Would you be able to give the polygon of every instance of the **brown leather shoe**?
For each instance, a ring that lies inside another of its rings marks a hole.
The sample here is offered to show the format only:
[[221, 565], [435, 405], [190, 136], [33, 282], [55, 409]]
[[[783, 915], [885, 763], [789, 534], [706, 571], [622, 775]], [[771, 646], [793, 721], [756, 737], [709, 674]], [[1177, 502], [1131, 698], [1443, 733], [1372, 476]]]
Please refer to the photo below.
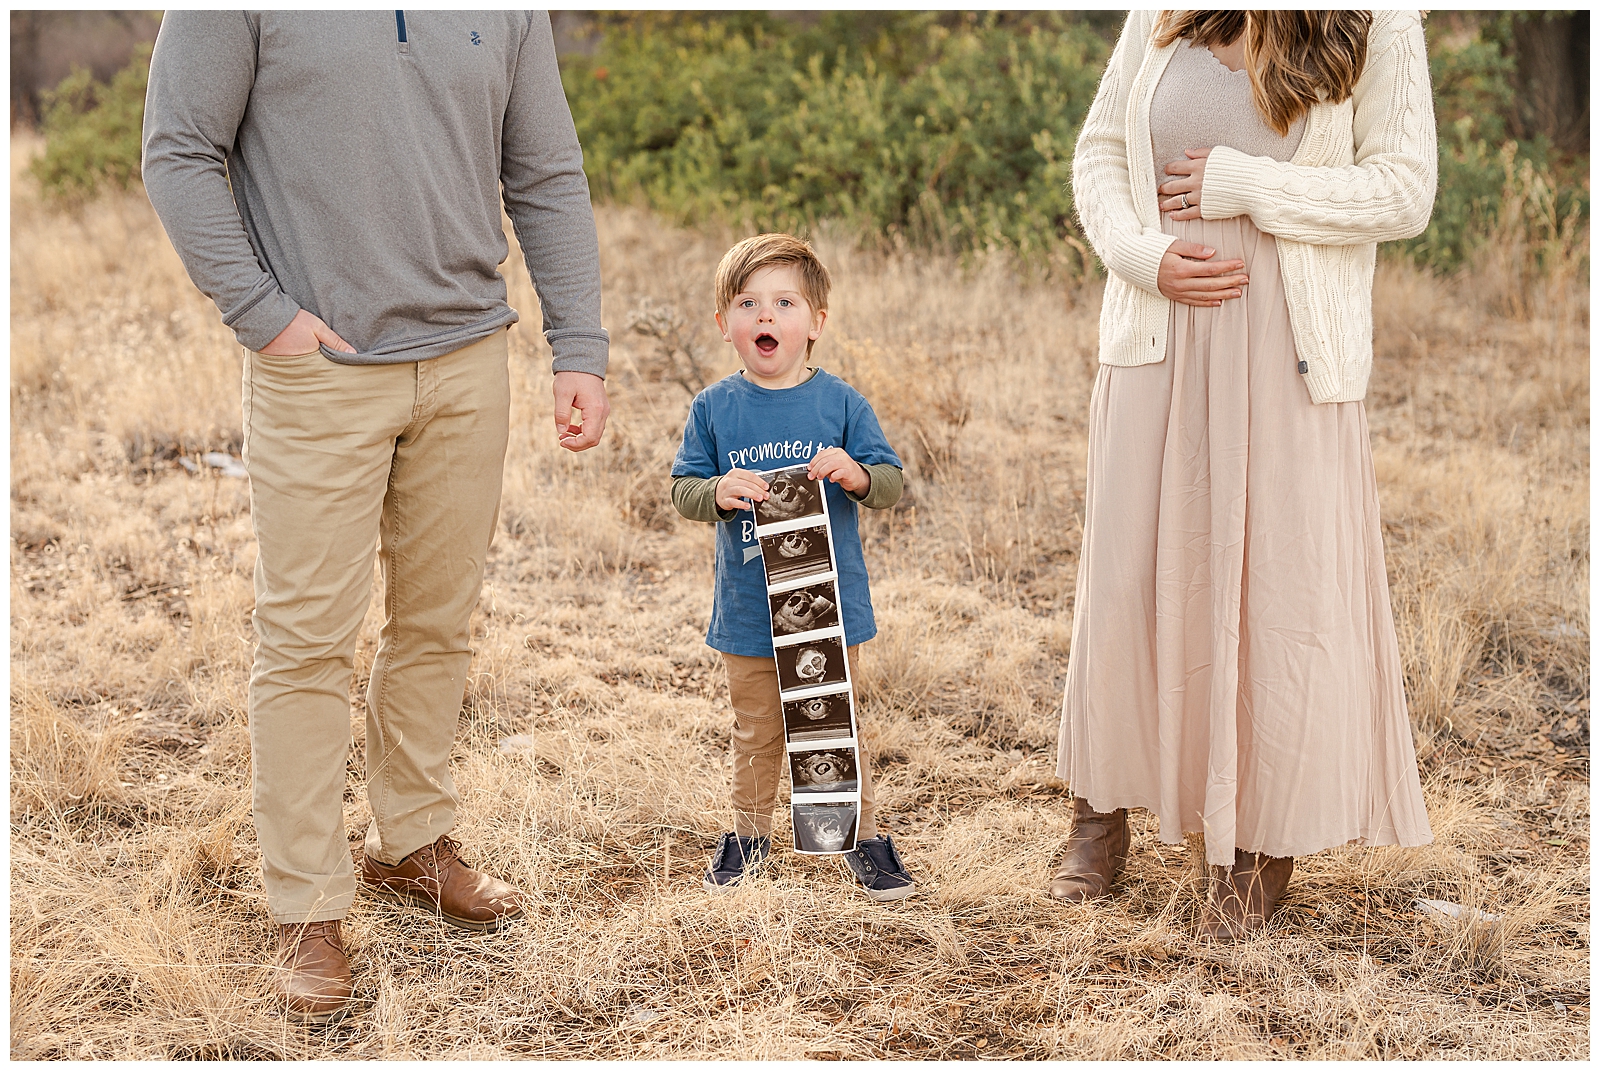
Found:
[[446, 835], [406, 856], [395, 866], [383, 864], [364, 852], [360, 880], [373, 895], [389, 901], [423, 907], [440, 916], [450, 926], [477, 931], [495, 931], [524, 914], [522, 892], [510, 884], [472, 870], [461, 861], [457, 853], [461, 844]]
[[1074, 797], [1073, 814], [1066, 848], [1060, 867], [1050, 882], [1049, 893], [1053, 898], [1070, 901], [1080, 901], [1106, 896], [1126, 862], [1130, 844], [1126, 808], [1120, 808], [1108, 813], [1095, 812], [1084, 797]]
[[339, 919], [306, 923], [278, 924], [275, 989], [284, 1000], [289, 1018], [299, 1023], [325, 1023], [341, 1017], [350, 1009], [352, 1001], [352, 974], [342, 941]]
[[1210, 866], [1209, 892], [1200, 929], [1202, 939], [1222, 943], [1233, 942], [1264, 929], [1287, 888], [1293, 868], [1293, 857], [1274, 857], [1236, 850], [1234, 867]]

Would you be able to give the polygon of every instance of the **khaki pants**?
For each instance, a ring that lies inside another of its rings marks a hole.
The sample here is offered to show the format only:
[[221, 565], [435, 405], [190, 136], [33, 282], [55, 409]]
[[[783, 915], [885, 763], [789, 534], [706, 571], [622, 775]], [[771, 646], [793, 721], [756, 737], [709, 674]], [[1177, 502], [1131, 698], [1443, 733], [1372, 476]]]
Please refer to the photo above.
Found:
[[384, 622], [367, 694], [366, 781], [373, 818], [365, 850], [390, 864], [452, 829], [456, 798], [448, 766], [469, 664], [469, 629], [497, 516], [509, 423], [506, 331], [430, 361], [374, 366], [340, 366], [315, 353], [293, 357], [246, 352], [243, 383], [244, 449], [258, 549], [253, 619], [258, 639], [249, 692], [254, 812], [270, 914], [282, 924], [344, 917], [356, 888], [341, 810], [351, 741], [349, 691], [358, 631], [369, 604], [375, 545], [384, 571]]
[[[751, 657], [722, 653], [729, 679], [730, 701], [736, 717], [731, 741], [734, 763], [731, 794], [735, 815], [735, 832], [742, 837], [765, 836], [771, 833], [773, 811], [786, 760], [785, 739], [776, 666], [773, 657]], [[865, 747], [858, 747], [861, 800], [857, 839], [867, 839], [876, 835], [874, 794]], [[851, 674], [854, 679], [857, 645], [846, 649]]]

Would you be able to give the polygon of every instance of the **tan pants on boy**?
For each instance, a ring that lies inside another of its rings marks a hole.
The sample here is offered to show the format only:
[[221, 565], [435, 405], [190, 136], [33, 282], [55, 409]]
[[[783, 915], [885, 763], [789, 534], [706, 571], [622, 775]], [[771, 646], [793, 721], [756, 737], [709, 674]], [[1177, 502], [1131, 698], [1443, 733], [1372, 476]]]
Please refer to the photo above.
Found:
[[[736, 717], [731, 741], [734, 763], [731, 796], [735, 813], [735, 832], [742, 837], [769, 836], [772, 828], [772, 814], [786, 763], [785, 738], [776, 665], [772, 657], [753, 657], [722, 653], [729, 679], [730, 701]], [[876, 835], [874, 795], [867, 756], [858, 736], [858, 755], [861, 798], [857, 839], [868, 839]], [[854, 680], [857, 646], [847, 648], [850, 676]]]
[[366, 782], [372, 819], [365, 851], [390, 865], [452, 829], [457, 799], [448, 766], [470, 662], [469, 629], [497, 516], [509, 426], [507, 333], [501, 330], [452, 353], [424, 362], [358, 366], [335, 364], [317, 353], [286, 357], [247, 352], [244, 364], [244, 435], [258, 554], [255, 573], [257, 647], [249, 691], [254, 813], [269, 911], [279, 924], [343, 918], [357, 886], [344, 824], [343, 798], [351, 739], [349, 691], [358, 632], [369, 604], [375, 550], [383, 568], [385, 620], [366, 695]]

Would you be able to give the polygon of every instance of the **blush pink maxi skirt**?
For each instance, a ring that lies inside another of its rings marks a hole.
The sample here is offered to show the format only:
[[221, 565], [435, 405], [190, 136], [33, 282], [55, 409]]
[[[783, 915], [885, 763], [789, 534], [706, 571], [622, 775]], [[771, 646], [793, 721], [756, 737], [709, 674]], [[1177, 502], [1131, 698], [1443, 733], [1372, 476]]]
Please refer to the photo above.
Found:
[[1419, 845], [1432, 841], [1419, 781], [1385, 569], [1378, 500], [1363, 403], [1314, 404], [1300, 376], [1274, 239], [1242, 218], [1166, 223], [1169, 233], [1217, 248], [1217, 259], [1243, 258], [1250, 281], [1244, 296], [1212, 309], [1173, 304], [1165, 361], [1141, 367], [1100, 366], [1091, 400], [1084, 530], [1058, 752], [1058, 774], [1097, 811], [1140, 806], [1158, 815], [1162, 841], [1177, 844], [1184, 833], [1204, 833], [1208, 863], [1231, 866], [1236, 850], [1299, 857], [1343, 843]]

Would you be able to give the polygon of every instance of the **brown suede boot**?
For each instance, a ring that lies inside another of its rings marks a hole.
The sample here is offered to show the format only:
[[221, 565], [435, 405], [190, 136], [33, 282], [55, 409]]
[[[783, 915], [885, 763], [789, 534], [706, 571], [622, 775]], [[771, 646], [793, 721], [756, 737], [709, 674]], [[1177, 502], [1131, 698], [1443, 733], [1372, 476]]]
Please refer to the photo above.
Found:
[[457, 853], [461, 844], [446, 835], [410, 854], [393, 866], [383, 864], [364, 852], [360, 878], [367, 890], [377, 897], [397, 903], [420, 906], [440, 916], [448, 925], [481, 932], [498, 930], [524, 913], [522, 892], [510, 884], [472, 870], [461, 861]]
[[1084, 797], [1074, 797], [1073, 815], [1066, 848], [1060, 867], [1053, 876], [1049, 888], [1050, 896], [1061, 900], [1080, 901], [1106, 896], [1126, 861], [1130, 843], [1126, 808], [1120, 808], [1108, 813], [1094, 812]]
[[1202, 939], [1222, 943], [1233, 942], [1264, 929], [1287, 888], [1293, 868], [1293, 857], [1276, 857], [1236, 850], [1233, 868], [1210, 866], [1209, 892], [1200, 930]]
[[349, 962], [342, 943], [339, 919], [307, 923], [279, 924], [275, 987], [284, 1000], [288, 1017], [299, 1023], [325, 1023], [341, 1017], [349, 1010], [352, 1002], [352, 977]]

